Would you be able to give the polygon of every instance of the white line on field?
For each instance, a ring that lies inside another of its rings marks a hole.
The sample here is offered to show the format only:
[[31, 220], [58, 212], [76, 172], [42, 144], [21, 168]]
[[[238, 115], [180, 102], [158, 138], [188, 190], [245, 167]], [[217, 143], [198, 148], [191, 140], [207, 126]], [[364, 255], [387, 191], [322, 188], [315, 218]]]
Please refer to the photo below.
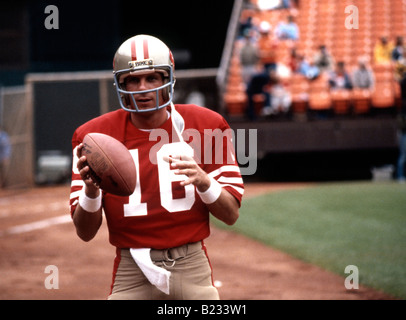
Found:
[[39, 213], [47, 211], [54, 211], [66, 209], [69, 210], [69, 203], [66, 201], [56, 201], [46, 204], [39, 204], [33, 205], [28, 208], [24, 206], [25, 207], [4, 207], [0, 206], [0, 218], [6, 218], [10, 216], [12, 216], [24, 214], [31, 214]]
[[72, 221], [71, 215], [67, 214], [66, 215], [50, 218], [38, 221], [13, 227], [10, 228], [3, 231], [0, 231], [0, 236], [8, 235], [13, 234], [19, 234], [32, 231], [46, 228], [55, 225], [67, 223]]

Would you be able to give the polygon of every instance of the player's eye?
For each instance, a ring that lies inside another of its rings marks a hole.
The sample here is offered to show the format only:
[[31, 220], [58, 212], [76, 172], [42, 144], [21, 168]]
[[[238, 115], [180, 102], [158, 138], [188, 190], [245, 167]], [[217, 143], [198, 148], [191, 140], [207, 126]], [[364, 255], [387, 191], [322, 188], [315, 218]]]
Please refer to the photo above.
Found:
[[126, 86], [129, 85], [135, 85], [139, 83], [139, 79], [136, 77], [127, 77], [124, 82]]
[[153, 74], [151, 75], [150, 75], [147, 77], [147, 81], [151, 83], [159, 81], [160, 77], [159, 79], [159, 75]]

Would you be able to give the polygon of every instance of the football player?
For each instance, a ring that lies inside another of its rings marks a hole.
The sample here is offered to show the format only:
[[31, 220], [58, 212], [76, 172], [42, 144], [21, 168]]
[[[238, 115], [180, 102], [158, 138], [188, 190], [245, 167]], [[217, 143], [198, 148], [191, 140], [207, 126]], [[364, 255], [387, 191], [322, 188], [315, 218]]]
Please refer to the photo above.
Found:
[[[85, 241], [90, 241], [97, 233], [102, 223], [102, 211], [107, 222], [110, 242], [116, 249], [110, 299], [219, 299], [219, 294], [213, 283], [212, 272], [204, 242], [210, 233], [209, 219], [211, 214], [228, 225], [234, 224], [238, 218], [244, 187], [243, 182], [234, 152], [231, 129], [223, 117], [210, 109], [194, 105], [176, 105], [172, 102], [175, 82], [173, 56], [168, 47], [159, 39], [146, 35], [137, 35], [127, 40], [118, 49], [113, 60], [114, 80], [121, 108], [95, 118], [77, 128], [72, 136], [73, 158], [74, 156], [70, 199], [71, 213], [78, 236]], [[85, 135], [92, 131], [107, 134], [122, 142], [129, 150], [134, 160], [137, 173], [137, 183], [134, 193], [128, 197], [115, 196], [100, 189], [90, 176], [85, 156], [81, 156], [82, 142]]]

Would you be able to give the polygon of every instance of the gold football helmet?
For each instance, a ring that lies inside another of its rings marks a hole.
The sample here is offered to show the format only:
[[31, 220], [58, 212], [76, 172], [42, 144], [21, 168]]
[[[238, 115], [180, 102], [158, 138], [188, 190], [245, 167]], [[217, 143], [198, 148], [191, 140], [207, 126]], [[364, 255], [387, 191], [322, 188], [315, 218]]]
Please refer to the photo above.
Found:
[[[169, 48], [162, 41], [155, 37], [147, 35], [137, 35], [125, 41], [118, 49], [115, 54], [113, 62], [113, 68], [114, 80], [120, 104], [123, 109], [130, 112], [147, 112], [164, 108], [172, 103], [173, 95], [173, 90], [175, 82], [174, 71], [174, 61], [173, 56]], [[124, 85], [124, 79], [129, 75], [146, 74], [154, 72], [159, 72], [163, 74], [164, 80], [164, 85], [153, 89], [141, 91], [127, 91]], [[155, 91], [157, 97], [155, 108], [139, 109], [136, 103], [134, 96], [138, 94]], [[158, 94], [161, 89], [165, 101], [160, 105]], [[134, 107], [131, 107], [131, 99]]]

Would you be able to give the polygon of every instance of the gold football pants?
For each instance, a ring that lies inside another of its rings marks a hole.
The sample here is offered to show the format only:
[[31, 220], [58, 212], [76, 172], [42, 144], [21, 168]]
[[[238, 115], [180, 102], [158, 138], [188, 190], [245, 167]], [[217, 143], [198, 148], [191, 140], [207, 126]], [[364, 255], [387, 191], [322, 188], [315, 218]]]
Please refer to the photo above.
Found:
[[151, 250], [151, 258], [154, 264], [171, 272], [169, 283], [170, 286], [169, 295], [162, 292], [150, 283], [133, 259], [128, 249], [118, 249], [113, 276], [113, 280], [111, 293], [108, 298], [110, 300], [163, 300], [167, 299], [172, 300], [219, 300], [219, 295], [217, 290], [213, 284], [211, 267], [204, 245], [200, 242], [195, 243], [167, 250]]

